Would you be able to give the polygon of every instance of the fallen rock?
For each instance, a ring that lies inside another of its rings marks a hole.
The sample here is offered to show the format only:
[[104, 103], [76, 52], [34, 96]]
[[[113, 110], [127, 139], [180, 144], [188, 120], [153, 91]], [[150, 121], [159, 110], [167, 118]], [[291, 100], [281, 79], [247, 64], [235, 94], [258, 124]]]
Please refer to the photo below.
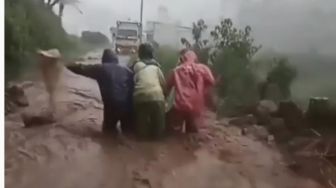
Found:
[[271, 117], [270, 122], [267, 126], [270, 133], [274, 134], [278, 141], [285, 141], [289, 139], [292, 135], [292, 134], [288, 128], [286, 127], [284, 119], [280, 118], [272, 118]]
[[21, 114], [21, 118], [24, 124], [24, 127], [28, 128], [31, 127], [40, 126], [53, 123], [57, 121], [55, 119], [54, 114], [48, 111], [43, 111], [41, 112], [37, 112], [39, 113], [33, 112], [25, 112]]
[[11, 101], [15, 103], [13, 104], [19, 105], [17, 106], [24, 107], [29, 106], [28, 99], [26, 95], [25, 94], [24, 89], [22, 85], [14, 84], [16, 85], [9, 86], [6, 90], [6, 100], [10, 100]]
[[35, 84], [31, 81], [25, 81], [21, 83], [20, 86], [22, 86], [23, 89], [26, 89], [33, 86]]
[[259, 101], [255, 108], [254, 112], [253, 113], [257, 119], [257, 123], [263, 125], [269, 124], [270, 122], [271, 116], [277, 112], [278, 108], [277, 104], [274, 102], [270, 100], [261, 100], [263, 101]]
[[237, 117], [230, 120], [229, 123], [229, 124], [238, 126], [239, 127], [244, 127], [256, 124], [257, 122], [256, 118], [251, 114], [249, 114], [249, 115], [241, 117]]
[[277, 114], [280, 117], [284, 119], [285, 124], [289, 129], [294, 130], [301, 129], [304, 124], [304, 118], [303, 111], [292, 101], [282, 101], [281, 103], [280, 101], [279, 108]]
[[265, 127], [260, 126], [256, 125], [254, 125], [245, 129], [245, 134], [247, 135], [251, 135], [258, 139], [262, 140], [266, 140], [266, 142], [270, 134], [268, 132]]
[[327, 126], [328, 125], [334, 126], [336, 122], [336, 105], [326, 97], [314, 97], [310, 99], [309, 104], [307, 111], [305, 115], [309, 122], [319, 126], [323, 125]]

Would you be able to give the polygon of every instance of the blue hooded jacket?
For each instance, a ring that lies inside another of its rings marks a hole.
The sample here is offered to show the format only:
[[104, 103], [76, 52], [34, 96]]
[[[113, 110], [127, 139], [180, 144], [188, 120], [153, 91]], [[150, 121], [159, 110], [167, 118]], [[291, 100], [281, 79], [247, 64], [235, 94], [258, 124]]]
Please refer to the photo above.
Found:
[[[127, 113], [132, 111], [132, 97], [134, 84], [133, 83], [133, 72], [127, 67], [119, 65], [118, 59], [115, 55], [111, 58], [104, 58], [104, 55], [102, 59], [102, 64], [89, 65], [77, 64], [67, 66], [68, 69], [73, 72], [96, 80], [98, 83], [101, 95], [104, 105], [104, 111], [109, 111], [104, 113], [105, 114], [115, 113], [112, 111], [119, 111], [117, 112]], [[104, 117], [104, 121], [107, 117]]]

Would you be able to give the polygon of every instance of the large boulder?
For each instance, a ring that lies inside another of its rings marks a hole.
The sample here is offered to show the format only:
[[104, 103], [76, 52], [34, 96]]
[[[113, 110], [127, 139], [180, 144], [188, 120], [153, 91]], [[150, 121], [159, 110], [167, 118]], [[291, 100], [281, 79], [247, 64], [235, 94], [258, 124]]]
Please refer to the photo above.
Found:
[[292, 137], [292, 133], [285, 124], [285, 123], [284, 119], [275, 117], [272, 117], [270, 120], [270, 122], [267, 127], [270, 132], [271, 133], [275, 136], [276, 140], [281, 142], [286, 141], [287, 141]]
[[252, 136], [254, 138], [259, 139], [257, 140], [262, 140], [267, 141], [270, 136], [271, 136], [265, 127], [257, 125], [253, 125], [249, 127], [243, 129], [242, 132], [243, 135]]
[[13, 112], [20, 107], [25, 107], [29, 106], [28, 98], [27, 97], [24, 90], [25, 85], [21, 84], [22, 85], [16, 84], [10, 84], [5, 90], [5, 114], [11, 113]]
[[21, 118], [24, 124], [24, 127], [28, 128], [31, 127], [40, 126], [54, 123], [56, 120], [54, 115], [51, 111], [45, 110], [43, 111], [28, 111], [24, 112], [21, 114]]
[[277, 104], [274, 102], [270, 100], [261, 100], [263, 101], [259, 101], [255, 108], [253, 112], [254, 115], [257, 119], [257, 123], [261, 125], [265, 125], [270, 123], [271, 117], [271, 116], [277, 112], [278, 108]]
[[311, 123], [320, 125], [324, 124], [326, 125], [335, 124], [336, 122], [336, 105], [331, 102], [327, 97], [314, 97], [310, 99], [308, 108], [306, 114], [305, 114], [307, 118]]
[[257, 121], [255, 117], [251, 114], [245, 116], [232, 118], [229, 122], [229, 124], [237, 126], [242, 128], [245, 127], [253, 125], [257, 123]]
[[21, 107], [25, 107], [30, 105], [29, 104], [27, 96], [26, 97], [25, 92], [23, 86], [19, 85], [11, 85], [7, 90], [7, 97], [9, 97], [9, 100], [13, 101], [15, 104]]
[[283, 118], [286, 126], [290, 129], [294, 131], [299, 129], [303, 127], [304, 125], [304, 115], [302, 110], [292, 101], [281, 101], [279, 105], [279, 108], [277, 112], [278, 117], [279, 117]]

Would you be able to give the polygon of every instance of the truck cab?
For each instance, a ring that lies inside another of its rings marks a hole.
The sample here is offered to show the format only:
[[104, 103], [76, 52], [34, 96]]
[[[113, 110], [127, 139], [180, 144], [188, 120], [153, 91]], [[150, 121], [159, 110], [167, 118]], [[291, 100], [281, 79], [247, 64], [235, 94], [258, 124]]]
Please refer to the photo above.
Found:
[[142, 34], [140, 33], [141, 28], [141, 24], [137, 22], [123, 21], [117, 21], [117, 26], [115, 40], [115, 51], [119, 54], [124, 54], [128, 55], [129, 54], [136, 53], [138, 46], [140, 42], [140, 38]]

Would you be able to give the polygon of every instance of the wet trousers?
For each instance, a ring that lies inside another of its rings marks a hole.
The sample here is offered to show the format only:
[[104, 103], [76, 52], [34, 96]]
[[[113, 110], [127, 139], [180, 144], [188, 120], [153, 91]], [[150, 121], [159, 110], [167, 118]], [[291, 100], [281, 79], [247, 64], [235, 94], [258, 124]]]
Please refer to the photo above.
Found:
[[183, 132], [183, 126], [185, 126], [185, 132], [188, 133], [197, 133], [199, 129], [200, 126], [202, 126], [203, 122], [201, 118], [201, 115], [195, 115], [189, 112], [187, 112], [181, 111], [173, 107], [168, 113], [167, 115], [168, 129], [169, 132]]
[[147, 102], [137, 102], [134, 104], [135, 116], [137, 131], [138, 136], [142, 138], [159, 138], [162, 136], [165, 129], [165, 106], [164, 101], [151, 101]]
[[119, 109], [104, 107], [104, 113], [103, 128], [103, 132], [110, 132], [114, 134], [118, 133], [117, 127], [117, 123], [120, 122], [121, 127], [121, 131], [124, 133], [128, 133], [134, 130], [132, 121], [133, 117], [131, 112], [127, 112], [121, 111]]

